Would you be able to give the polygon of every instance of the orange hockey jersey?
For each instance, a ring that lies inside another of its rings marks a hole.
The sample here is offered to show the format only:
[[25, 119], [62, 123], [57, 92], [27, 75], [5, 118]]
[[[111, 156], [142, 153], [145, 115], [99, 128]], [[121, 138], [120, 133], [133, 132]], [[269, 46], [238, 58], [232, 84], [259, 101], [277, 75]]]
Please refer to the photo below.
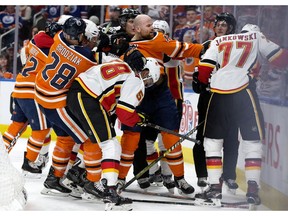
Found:
[[181, 42], [172, 39], [160, 32], [156, 32], [154, 38], [153, 38], [149, 40], [139, 40], [131, 41], [129, 44], [132, 46], [136, 46], [142, 54], [146, 57], [151, 57], [156, 59], [162, 67], [161, 68], [161, 73], [164, 74], [163, 59], [165, 53], [167, 55], [174, 59], [179, 59], [189, 57], [196, 57], [198, 58], [203, 47], [201, 44], [195, 44], [183, 42]]
[[61, 31], [55, 35], [54, 39], [54, 43], [50, 49], [47, 61], [46, 67], [37, 75], [36, 80], [36, 85], [35, 100], [42, 106], [46, 108], [51, 109], [61, 108], [66, 106], [66, 101], [67, 93], [71, 85], [73, 80], [81, 73], [82, 73], [91, 67], [97, 65], [97, 64], [91, 50], [82, 46], [68, 45], [63, 35], [63, 31]]
[[49, 50], [49, 46], [50, 48], [53, 43], [53, 39], [44, 32], [40, 32], [34, 37], [36, 38], [38, 37], [45, 41], [45, 47], [38, 47], [33, 39], [29, 41], [28, 46], [27, 44], [28, 56], [26, 63], [21, 72], [17, 75], [16, 80], [16, 81], [12, 95], [12, 97], [17, 98], [27, 98], [34, 99], [34, 93], [35, 81], [37, 73], [45, 66], [47, 57]]

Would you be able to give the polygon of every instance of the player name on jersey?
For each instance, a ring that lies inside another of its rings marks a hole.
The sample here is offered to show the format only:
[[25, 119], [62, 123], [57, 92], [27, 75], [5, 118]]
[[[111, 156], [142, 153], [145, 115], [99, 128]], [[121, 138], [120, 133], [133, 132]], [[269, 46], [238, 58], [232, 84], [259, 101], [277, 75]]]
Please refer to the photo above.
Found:
[[78, 56], [77, 56], [72, 52], [66, 48], [61, 44], [60, 44], [56, 47], [56, 51], [65, 58], [69, 61], [70, 61], [78, 65], [80, 65], [80, 63], [82, 60], [83, 59]]
[[255, 33], [253, 33], [248, 35], [246, 34], [247, 35], [242, 34], [244, 35], [231, 35], [223, 36], [220, 38], [219, 39], [215, 39], [217, 43], [216, 45], [219, 46], [220, 43], [222, 42], [236, 40], [240, 40], [247, 41], [256, 39], [257, 34]]

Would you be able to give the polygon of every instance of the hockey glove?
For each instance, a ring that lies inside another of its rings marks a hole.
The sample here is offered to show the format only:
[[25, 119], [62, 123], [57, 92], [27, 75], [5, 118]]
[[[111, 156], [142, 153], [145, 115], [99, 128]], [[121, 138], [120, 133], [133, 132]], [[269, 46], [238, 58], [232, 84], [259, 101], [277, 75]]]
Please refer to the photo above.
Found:
[[204, 41], [206, 42], [202, 43], [203, 47], [200, 53], [199, 58], [201, 59], [203, 54], [205, 54], [205, 53], [210, 46], [211, 40], [207, 40], [209, 41]]
[[144, 113], [140, 112], [137, 112], [138, 116], [140, 117], [140, 121], [136, 123], [136, 125], [141, 126], [146, 126], [146, 125], [149, 121], [149, 116]]
[[131, 47], [125, 52], [124, 57], [124, 61], [136, 72], [141, 72], [143, 69], [146, 63], [146, 59], [139, 50], [138, 51], [135, 47]]
[[111, 40], [112, 48], [110, 52], [115, 55], [120, 56], [124, 54], [125, 52], [129, 47], [129, 43], [130, 39], [127, 33], [125, 32], [121, 32], [111, 35]]
[[97, 50], [97, 52], [109, 52], [111, 49], [111, 45], [109, 36], [105, 33], [104, 34], [101, 30], [100, 32], [100, 36], [99, 38], [100, 42], [97, 47], [98, 47]]
[[193, 87], [194, 92], [199, 94], [204, 92], [208, 90], [206, 90], [207, 87], [208, 86], [202, 83], [198, 80], [199, 73], [197, 68], [194, 69], [196, 69], [192, 76], [193, 76], [192, 85], [192, 89]]

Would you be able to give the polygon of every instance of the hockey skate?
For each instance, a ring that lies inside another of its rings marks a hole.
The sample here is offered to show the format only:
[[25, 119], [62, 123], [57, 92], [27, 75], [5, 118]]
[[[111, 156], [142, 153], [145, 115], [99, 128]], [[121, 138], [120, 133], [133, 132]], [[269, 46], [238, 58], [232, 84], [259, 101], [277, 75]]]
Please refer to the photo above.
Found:
[[73, 167], [68, 171], [67, 176], [67, 178], [73, 182], [74, 183], [83, 188], [86, 182], [87, 184], [88, 180], [87, 181], [86, 175], [87, 173], [85, 169], [80, 167], [76, 165], [75, 166], [71, 166]]
[[107, 181], [106, 179], [102, 179], [102, 183], [104, 188], [104, 198], [103, 200], [105, 204], [105, 211], [118, 210], [118, 211], [120, 210], [131, 211], [132, 209], [132, 200], [128, 198], [125, 198], [119, 195], [116, 191], [116, 186], [107, 186]]
[[147, 191], [147, 188], [151, 187], [150, 186], [149, 178], [147, 177], [143, 178], [140, 178], [137, 180], [139, 187], [145, 191]]
[[70, 196], [77, 198], [82, 198], [82, 196], [81, 196], [84, 192], [83, 188], [82, 188], [69, 179], [68, 179], [66, 175], [61, 182], [62, 185], [67, 188], [71, 190]]
[[51, 166], [47, 177], [44, 183], [44, 188], [41, 192], [41, 194], [45, 195], [49, 195], [63, 197], [68, 197], [71, 192], [71, 190], [66, 188], [67, 187], [62, 186], [60, 182], [61, 178], [54, 175], [54, 168]]
[[156, 186], [160, 187], [163, 186], [163, 179], [161, 175], [161, 167], [153, 174], [149, 174], [149, 182], [151, 186]]
[[27, 152], [24, 152], [24, 161], [22, 166], [23, 174], [24, 177], [29, 178], [40, 179], [42, 175], [41, 176], [42, 172], [41, 168], [38, 167], [36, 163], [33, 162], [26, 158], [26, 156]]
[[184, 178], [185, 177], [179, 178], [178, 178], [174, 176], [175, 185], [178, 189], [178, 193], [181, 195], [188, 195], [193, 194], [195, 190], [194, 187], [193, 187], [189, 184], [188, 183]]
[[170, 193], [174, 194], [175, 183], [172, 179], [172, 175], [162, 175], [163, 183], [163, 185], [167, 188]]
[[209, 186], [209, 184], [207, 180], [207, 177], [199, 177], [197, 182], [197, 186], [200, 187], [201, 191], [201, 193], [204, 193], [205, 189], [207, 189], [207, 186]]
[[202, 193], [196, 194], [195, 197], [195, 205], [207, 206], [214, 207], [221, 207], [222, 191], [222, 185], [220, 184], [211, 184], [207, 190]]
[[42, 170], [46, 167], [49, 161], [49, 157], [48, 153], [44, 154], [39, 154], [38, 158], [35, 164]]
[[246, 195], [247, 201], [249, 204], [249, 209], [251, 210], [255, 210], [256, 206], [261, 204], [261, 200], [258, 194], [259, 190], [259, 187], [256, 181], [253, 181], [249, 180], [248, 183], [248, 187]]
[[227, 188], [227, 191], [231, 194], [235, 195], [236, 194], [236, 190], [237, 190], [239, 186], [238, 185], [235, 181], [236, 180], [230, 179], [223, 179], [221, 176], [220, 180], [220, 184], [223, 185], [224, 182], [224, 184]]
[[83, 188], [85, 184], [88, 180], [86, 178], [86, 170], [76, 165], [69, 170], [65, 178], [63, 179], [62, 184], [73, 192], [70, 193], [70, 195], [77, 198], [81, 198], [83, 196], [81, 196], [84, 192]]
[[84, 186], [84, 193], [81, 195], [82, 199], [88, 200], [91, 201], [97, 201], [95, 202], [101, 201], [104, 197], [104, 189], [101, 183], [99, 182], [92, 182], [88, 180], [87, 181]]

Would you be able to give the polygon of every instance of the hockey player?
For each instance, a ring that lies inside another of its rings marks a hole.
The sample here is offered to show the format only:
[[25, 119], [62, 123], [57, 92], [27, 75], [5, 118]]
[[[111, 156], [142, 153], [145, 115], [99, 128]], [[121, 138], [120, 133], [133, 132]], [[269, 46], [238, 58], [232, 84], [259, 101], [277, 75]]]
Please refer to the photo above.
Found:
[[[51, 126], [37, 104], [34, 100], [34, 95], [35, 79], [37, 74], [45, 64], [50, 48], [54, 42], [53, 38], [56, 33], [62, 29], [57, 23], [46, 22], [45, 31], [41, 31], [29, 42], [28, 47], [29, 53], [27, 61], [21, 72], [17, 75], [14, 89], [12, 93], [14, 108], [11, 118], [12, 122], [3, 136], [6, 147], [9, 147], [12, 141], [25, 124], [28, 121], [32, 129], [32, 133], [27, 143], [27, 148], [24, 154], [24, 161], [22, 168], [27, 175], [27, 172], [38, 174], [42, 173], [42, 169], [48, 161], [49, 141], [44, 148], [43, 145], [47, 136], [50, 141], [50, 130]], [[39, 155], [39, 162], [38, 164], [34, 163], [38, 156]], [[38, 154], [42, 150], [42, 154]]]
[[[178, 110], [179, 124], [180, 124], [182, 116], [183, 91], [182, 87], [181, 76], [181, 68], [179, 64], [179, 60], [172, 60], [169, 56], [165, 55], [163, 60], [165, 68], [165, 72], [167, 75], [167, 80], [169, 88], [174, 99]], [[147, 160], [149, 164], [159, 157], [158, 153], [154, 147], [154, 143], [158, 135], [158, 149], [162, 152], [166, 151], [166, 148], [164, 147], [161, 135], [159, 135], [159, 131], [155, 129], [148, 127], [142, 128], [140, 139], [138, 146], [145, 145], [147, 146]], [[149, 169], [149, 182], [161, 186], [163, 181], [163, 185], [172, 193], [174, 193], [175, 182], [172, 179], [172, 173], [166, 160], [164, 157], [160, 162], [161, 167], [157, 165], [154, 166]], [[165, 35], [169, 37], [170, 28], [167, 22], [163, 20], [155, 20], [153, 23], [153, 27], [156, 32], [161, 32]], [[134, 158], [133, 166], [135, 166], [137, 159], [138, 158]], [[142, 188], [140, 184], [140, 186], [142, 189], [145, 182], [142, 180]], [[141, 182], [139, 178], [138, 183]]]
[[[247, 31], [241, 32], [243, 33], [226, 35], [215, 38], [199, 63], [199, 80], [203, 85], [207, 85], [209, 77], [211, 76], [210, 87], [212, 93], [210, 102], [208, 108], [204, 131], [204, 146], [206, 153], [208, 177], [211, 184], [209, 188], [204, 194], [203, 200], [198, 199], [200, 204], [213, 202], [217, 205], [221, 205], [222, 192], [220, 180], [222, 169], [222, 154], [223, 140], [229, 132], [229, 128], [235, 124], [240, 130], [245, 157], [245, 174], [248, 187], [246, 195], [248, 203], [255, 205], [261, 204], [259, 193], [262, 150], [262, 143], [261, 141], [264, 137], [264, 121], [257, 94], [255, 88], [255, 84], [251, 70], [257, 61], [258, 55], [262, 55], [272, 64], [279, 67], [287, 67], [287, 63], [288, 51], [283, 49], [276, 44], [269, 40], [259, 31]], [[211, 73], [217, 66], [217, 70], [211, 75]]]
[[[66, 97], [73, 80], [81, 73], [93, 66], [97, 65], [91, 49], [81, 46], [84, 36], [86, 25], [82, 19], [71, 17], [64, 22], [63, 30], [56, 34], [54, 38], [54, 42], [50, 50], [46, 64], [42, 71], [36, 76], [35, 99], [48, 120], [52, 123], [53, 128], [57, 136], [56, 145], [53, 152], [52, 163], [48, 176], [44, 183], [45, 188], [40, 193], [45, 194], [52, 193], [52, 189], [59, 191], [66, 197], [71, 191], [61, 185], [59, 181], [63, 177], [74, 143], [82, 144], [87, 153], [92, 151], [97, 153], [92, 160], [94, 161], [87, 166], [87, 178], [97, 183], [101, 177], [100, 161], [102, 156], [100, 146], [91, 142], [81, 127], [79, 122], [70, 112], [66, 105]], [[84, 154], [84, 160], [91, 159], [89, 155]]]
[[[234, 127], [230, 127], [227, 137], [225, 137], [223, 147], [224, 154], [223, 159], [223, 172], [221, 178], [221, 183], [224, 182], [232, 193], [236, 193], [238, 186], [235, 181], [236, 177], [236, 168], [238, 156], [238, 149], [239, 145], [238, 136], [238, 129], [235, 125]], [[201, 145], [194, 145], [193, 150], [193, 155], [195, 166], [196, 174], [198, 178], [197, 185], [203, 189], [207, 186], [207, 173], [205, 153], [203, 145], [204, 136], [203, 135], [203, 131], [204, 125], [202, 125], [197, 129], [196, 139], [201, 141]], [[199, 94], [199, 98], [197, 106], [198, 108], [198, 121], [201, 122], [205, 120], [206, 112], [210, 98], [211, 94], [207, 87], [202, 85], [198, 80], [198, 72], [193, 73], [193, 80], [192, 85], [195, 92]], [[227, 12], [223, 12], [216, 16], [214, 27], [215, 36], [221, 36], [235, 33], [236, 27], [236, 21], [233, 15]]]
[[[110, 27], [108, 31], [109, 37], [103, 33], [100, 34], [101, 41], [98, 47], [96, 55], [97, 57], [97, 62], [107, 58], [101, 58], [100, 56], [104, 54], [100, 52], [102, 51], [108, 50], [108, 52], [104, 52], [109, 56], [122, 57], [129, 47], [129, 43], [134, 35], [135, 35], [134, 22], [135, 17], [141, 13], [136, 9], [129, 8], [125, 8], [122, 12], [119, 17], [120, 21], [120, 30], [113, 32]], [[133, 162], [133, 174], [136, 175], [148, 165], [146, 159], [146, 145], [139, 145], [137, 149], [134, 154], [135, 158]], [[151, 186], [148, 180], [149, 174], [148, 170], [138, 179], [138, 183], [142, 189]]]
[[[83, 192], [83, 188], [87, 180], [85, 176], [86, 175], [84, 159], [83, 158], [83, 145], [80, 145], [76, 143], [73, 147], [68, 165], [67, 165], [62, 182], [63, 185], [69, 189], [73, 191], [69, 194], [72, 196], [80, 198], [82, 196]], [[83, 40], [82, 42], [83, 46], [87, 47], [91, 50], [97, 49], [97, 46], [99, 42], [99, 29], [94, 22], [91, 21], [86, 19], [83, 19], [86, 24], [86, 26]], [[66, 20], [70, 17], [72, 16], [68, 16]], [[66, 18], [67, 17], [63, 17], [62, 19]], [[62, 15], [60, 18], [61, 19]]]
[[[144, 95], [144, 84], [138, 74], [138, 70], [136, 75], [127, 64], [119, 59], [91, 67], [85, 72], [80, 74], [73, 83], [69, 91], [67, 98], [67, 106], [80, 122], [92, 142], [100, 145], [102, 152], [101, 169], [102, 167], [102, 180], [104, 188], [104, 202], [107, 203], [106, 210], [115, 206], [121, 206], [127, 209], [128, 205], [132, 203], [131, 199], [124, 198], [118, 195], [116, 191], [116, 184], [118, 177], [118, 169], [120, 161], [121, 147], [116, 137], [116, 133], [113, 127], [114, 123], [110, 116], [115, 113], [120, 121], [127, 125], [132, 126], [142, 121], [135, 109], [143, 99]], [[95, 184], [88, 179], [88, 184]], [[86, 191], [95, 195], [94, 191]], [[90, 152], [90, 156], [92, 157], [93, 152]]]
[[107, 54], [111, 55], [111, 54], [118, 57], [122, 56], [127, 50], [129, 47], [129, 43], [134, 35], [135, 33], [133, 24], [134, 22], [134, 18], [141, 13], [136, 9], [128, 8], [124, 8], [119, 16], [120, 26], [116, 27], [111, 27], [107, 26], [106, 28], [102, 28], [102, 30], [100, 36], [101, 41], [98, 47], [97, 52], [104, 52]]
[[[223, 169], [222, 174], [220, 179], [220, 183], [223, 184], [223, 183], [227, 186], [229, 191], [233, 194], [235, 194], [239, 184], [236, 183], [236, 169], [238, 157], [239, 142], [238, 133], [238, 129], [235, 125], [233, 128], [231, 124], [227, 137], [225, 137], [223, 145]], [[231, 34], [235, 33], [237, 22], [233, 15], [227, 12], [225, 12], [216, 16], [215, 27], [214, 25], [215, 36], [218, 37], [225, 35]]]
[[134, 35], [135, 35], [134, 22], [135, 17], [141, 13], [136, 9], [126, 8], [125, 7], [119, 17], [121, 29], [115, 34], [111, 35], [111, 39], [112, 47], [110, 53], [114, 54], [120, 57], [121, 56], [126, 52], [129, 47], [129, 43]]
[[[164, 36], [164, 34], [159, 32], [155, 33], [153, 27], [153, 21], [149, 16], [140, 14], [134, 20], [135, 34], [130, 43], [131, 46], [135, 46], [146, 58], [149, 57], [155, 58], [159, 63], [161, 67], [161, 75], [158, 81], [150, 89], [145, 92], [145, 96], [140, 106], [138, 107], [139, 111], [146, 113], [151, 117], [151, 122], [171, 130], [179, 131], [179, 119], [176, 105], [167, 84], [167, 79], [164, 73], [163, 61], [164, 53], [173, 58], [184, 58], [190, 56], [199, 57], [204, 49], [202, 45], [196, 44], [181, 43]], [[119, 172], [119, 181], [118, 188], [121, 189], [125, 183], [125, 179], [134, 158], [134, 153], [137, 148], [139, 141], [141, 128], [133, 127], [123, 127], [123, 133], [121, 140], [122, 151]], [[179, 146], [166, 156], [167, 161], [174, 176], [175, 183], [180, 192], [187, 194], [192, 194], [195, 189], [184, 180], [184, 164], [181, 146]], [[165, 148], [169, 148], [177, 142], [179, 141], [179, 137], [163, 132], [161, 132]]]
[[[114, 43], [118, 49], [123, 51], [128, 49], [129, 47], [129, 43], [134, 36], [135, 35], [134, 20], [137, 15], [142, 14], [136, 9], [127, 8], [122, 11], [122, 12], [119, 18], [120, 18], [120, 23], [122, 31], [118, 32], [116, 35], [112, 36], [112, 38], [116, 37], [120, 39], [115, 40], [113, 40], [118, 42]], [[138, 145], [138, 147], [134, 153], [133, 168], [133, 174], [136, 175], [148, 165], [146, 158], [147, 153], [146, 148], [146, 144], [142, 145]], [[150, 183], [148, 181], [149, 173], [147, 170], [137, 181], [138, 183], [141, 188], [145, 188], [150, 186]]]

